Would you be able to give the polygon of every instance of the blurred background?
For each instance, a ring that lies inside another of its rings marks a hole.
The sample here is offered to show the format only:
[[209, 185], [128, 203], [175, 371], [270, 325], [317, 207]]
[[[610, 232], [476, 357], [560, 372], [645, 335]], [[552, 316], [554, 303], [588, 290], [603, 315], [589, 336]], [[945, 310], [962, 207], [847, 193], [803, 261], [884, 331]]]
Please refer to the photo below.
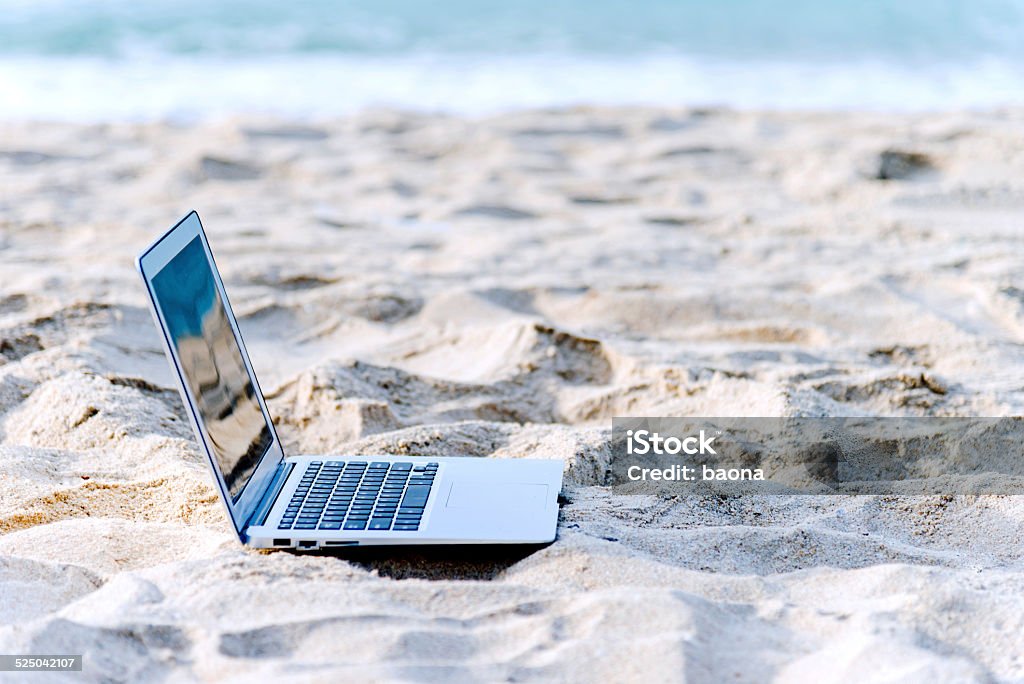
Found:
[[589, 0], [520, 0], [516, 2], [389, 0], [274, 2], [267, 0], [0, 0], [0, 118], [93, 120], [203, 117], [248, 111], [315, 118], [379, 106], [475, 114], [519, 108], [591, 104], [722, 105], [744, 108], [916, 110], [994, 107], [1022, 102], [1024, 91], [1024, 0], [863, 0], [846, 2], [746, 0]]

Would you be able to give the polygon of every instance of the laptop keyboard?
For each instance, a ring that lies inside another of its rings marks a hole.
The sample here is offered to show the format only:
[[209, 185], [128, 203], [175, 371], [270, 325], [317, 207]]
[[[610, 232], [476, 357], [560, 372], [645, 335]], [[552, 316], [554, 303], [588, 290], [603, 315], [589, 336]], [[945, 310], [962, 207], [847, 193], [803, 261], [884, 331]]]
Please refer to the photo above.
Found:
[[314, 530], [338, 530], [417, 531], [439, 464], [415, 465], [409, 462], [315, 461], [309, 464], [289, 502], [277, 529]]

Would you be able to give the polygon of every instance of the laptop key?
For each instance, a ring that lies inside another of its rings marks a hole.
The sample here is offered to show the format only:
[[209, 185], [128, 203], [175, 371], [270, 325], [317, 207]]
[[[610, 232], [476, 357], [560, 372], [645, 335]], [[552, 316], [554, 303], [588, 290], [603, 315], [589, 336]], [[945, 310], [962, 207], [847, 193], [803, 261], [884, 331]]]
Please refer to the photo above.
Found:
[[[413, 491], [413, 487], [410, 487], [402, 501], [402, 505], [405, 507], [424, 507], [427, 500], [429, 491], [421, 493]], [[418, 486], [416, 489], [420, 489]]]
[[348, 530], [364, 530], [366, 527], [366, 521], [349, 521], [344, 523], [343, 529]]
[[395, 531], [417, 531], [419, 526], [416, 524], [405, 524], [397, 523], [391, 528]]
[[319, 527], [319, 529], [328, 530], [336, 530], [341, 529], [342, 521], [324, 521]]
[[391, 519], [385, 519], [375, 518], [370, 521], [368, 529], [373, 530], [386, 530], [390, 529], [391, 525]]

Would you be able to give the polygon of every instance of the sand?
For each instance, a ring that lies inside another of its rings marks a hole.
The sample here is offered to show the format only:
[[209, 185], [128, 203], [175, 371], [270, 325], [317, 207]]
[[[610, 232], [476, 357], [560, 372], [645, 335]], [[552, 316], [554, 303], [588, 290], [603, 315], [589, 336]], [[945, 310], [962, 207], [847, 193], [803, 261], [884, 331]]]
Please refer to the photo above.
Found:
[[[1019, 681], [1024, 679], [1024, 499], [1010, 496], [712, 497], [621, 494], [606, 486], [613, 415], [1014, 415], [1024, 413], [1024, 230], [1024, 111], [908, 115], [771, 113], [607, 108], [525, 112], [482, 119], [377, 111], [342, 120], [295, 122], [249, 118], [197, 124], [4, 124], [0, 137], [0, 652], [85, 653], [86, 673], [65, 680], [168, 681]], [[292, 452], [563, 458], [565, 497], [555, 544], [540, 549], [430, 550], [311, 556], [247, 551], [234, 541], [187, 423], [131, 262], [140, 249], [192, 207], [200, 211], [281, 435]]]

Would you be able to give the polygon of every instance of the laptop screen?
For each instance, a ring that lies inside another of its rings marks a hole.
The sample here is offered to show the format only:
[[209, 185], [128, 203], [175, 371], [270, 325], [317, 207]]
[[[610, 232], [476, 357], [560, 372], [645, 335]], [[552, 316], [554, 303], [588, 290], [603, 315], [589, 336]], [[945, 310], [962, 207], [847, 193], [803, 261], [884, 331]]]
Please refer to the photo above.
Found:
[[273, 441], [273, 435], [256, 397], [256, 391], [242, 358], [238, 343], [225, 312], [225, 307], [215, 283], [211, 264], [198, 235], [167, 263], [152, 279], [152, 286], [185, 377], [185, 383], [199, 412], [202, 425], [232, 500], [237, 501], [240, 494]]

